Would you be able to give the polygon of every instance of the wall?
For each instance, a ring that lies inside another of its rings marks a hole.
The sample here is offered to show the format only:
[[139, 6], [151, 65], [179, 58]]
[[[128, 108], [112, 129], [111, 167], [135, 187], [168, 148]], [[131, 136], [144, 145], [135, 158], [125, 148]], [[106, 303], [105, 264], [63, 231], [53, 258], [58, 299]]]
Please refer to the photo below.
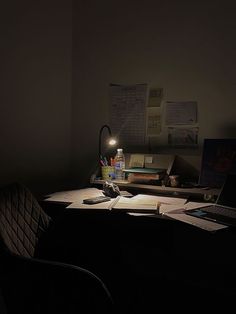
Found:
[[0, 133], [1, 143], [0, 166], [0, 185], [15, 181], [19, 181], [28, 185], [35, 193], [53, 190], [57, 188], [61, 188], [66, 181], [69, 173], [70, 153], [71, 85], [71, 1], [62, 0], [36, 1], [25, 0], [21, 1], [6, 1], [1, 4], [1, 55], [0, 59], [1, 67], [0, 75], [1, 81], [0, 104], [1, 110]]
[[[186, 151], [181, 150], [176, 152], [187, 158], [190, 163], [199, 169], [200, 163], [201, 144], [205, 137], [236, 137], [235, 74], [236, 66], [234, 60], [236, 44], [235, 40], [236, 32], [233, 1], [183, 1], [120, 1], [115, 4], [111, 1], [87, 1], [81, 5], [75, 1], [73, 11], [73, 54], [72, 133], [73, 165], [75, 181], [86, 180], [88, 173], [92, 172], [96, 164], [98, 147], [98, 133], [101, 126], [109, 121], [109, 104], [108, 87], [110, 83], [130, 84], [143, 83], [164, 88], [164, 100], [176, 101], [187, 100], [194, 100], [198, 102], [199, 126], [199, 138], [200, 150]], [[160, 137], [152, 142], [152, 151], [158, 153], [165, 144], [165, 137]]]
[[[0, 14], [1, 29], [0, 74], [1, 83], [0, 92], [0, 141], [1, 145], [0, 164], [0, 185], [13, 181], [21, 181], [36, 191], [43, 192], [68, 187], [69, 183], [75, 186], [86, 184], [89, 176], [97, 167], [98, 142], [99, 129], [102, 125], [109, 122], [109, 102], [108, 87], [110, 83], [132, 84], [141, 83], [163, 87], [165, 100], [197, 100], [199, 108], [200, 145], [204, 137], [235, 137], [235, 123], [236, 111], [234, 95], [235, 87], [235, 25], [233, 1], [174, 1], [115, 1], [69, 1], [63, 0], [21, 1], [13, 0], [2, 4]], [[177, 151], [192, 166], [200, 168], [199, 150], [189, 151]], [[164, 146], [165, 136], [152, 141], [152, 152], [157, 153], [169, 149]]]

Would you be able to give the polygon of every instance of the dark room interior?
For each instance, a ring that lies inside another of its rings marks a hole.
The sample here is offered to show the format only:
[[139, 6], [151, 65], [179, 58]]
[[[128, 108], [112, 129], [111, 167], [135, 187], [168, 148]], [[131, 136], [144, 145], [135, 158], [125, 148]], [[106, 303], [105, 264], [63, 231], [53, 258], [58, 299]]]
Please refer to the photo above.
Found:
[[[99, 144], [105, 150], [106, 131], [99, 140], [99, 131], [103, 125], [111, 125], [111, 108], [110, 85], [135, 86], [146, 83], [149, 89], [161, 88], [163, 92], [160, 108], [160, 135], [146, 137], [143, 144], [131, 145], [120, 137], [120, 142], [129, 163], [133, 154], [143, 154], [146, 163], [155, 161], [155, 155], [175, 156], [171, 172], [181, 177], [181, 189], [172, 190], [170, 178], [165, 189], [167, 196], [191, 198], [195, 201], [214, 202], [222, 187], [213, 181], [198, 194], [189, 190], [189, 182], [203, 185], [202, 158], [205, 139], [230, 139], [234, 141], [236, 137], [235, 74], [236, 37], [235, 2], [230, 0], [180, 1], [165, 0], [123, 1], [30, 0], [11, 0], [1, 4], [1, 53], [0, 132], [1, 136], [0, 179], [0, 314], [103, 313], [119, 314], [134, 313], [158, 313], [161, 308], [167, 311], [183, 311], [229, 309], [236, 295], [235, 283], [236, 279], [234, 249], [236, 229], [232, 226], [211, 232], [161, 214], [152, 216], [133, 214], [120, 210], [109, 211], [101, 206], [93, 211], [82, 207], [66, 208], [71, 200], [44, 201], [52, 193], [92, 188], [102, 189], [100, 177], [94, 184], [90, 178], [97, 176], [100, 166], [98, 158]], [[195, 145], [173, 145], [178, 128], [165, 124], [168, 102], [197, 104], [196, 123], [192, 125], [197, 132]], [[140, 187], [118, 183], [119, 189], [136, 194], [163, 195], [160, 187]], [[110, 148], [108, 155], [114, 157], [118, 147]], [[236, 151], [234, 145], [232, 157], [235, 172]]]

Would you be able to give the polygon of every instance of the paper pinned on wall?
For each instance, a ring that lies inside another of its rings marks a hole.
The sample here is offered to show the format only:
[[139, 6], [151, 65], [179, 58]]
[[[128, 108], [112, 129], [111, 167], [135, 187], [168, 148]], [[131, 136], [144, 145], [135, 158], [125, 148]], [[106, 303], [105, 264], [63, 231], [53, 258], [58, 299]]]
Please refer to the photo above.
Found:
[[189, 101], [175, 102], [167, 101], [165, 107], [165, 121], [166, 125], [192, 125], [197, 123], [197, 102], [195, 101]]
[[111, 106], [111, 118], [110, 120], [113, 133], [121, 140], [122, 138], [122, 144], [129, 145], [145, 145], [146, 118], [145, 120], [147, 102], [148, 88], [147, 84], [123, 85], [118, 85], [110, 84]]
[[168, 143], [169, 145], [178, 146], [196, 146], [198, 143], [198, 127], [189, 128], [175, 127], [169, 127], [168, 130]]
[[161, 105], [162, 100], [163, 96], [163, 88], [150, 88], [149, 91], [148, 103], [148, 107], [160, 107]]
[[157, 136], [160, 135], [161, 131], [161, 108], [159, 107], [147, 107], [147, 124], [146, 122], [147, 127], [146, 132], [146, 136], [151, 137]]

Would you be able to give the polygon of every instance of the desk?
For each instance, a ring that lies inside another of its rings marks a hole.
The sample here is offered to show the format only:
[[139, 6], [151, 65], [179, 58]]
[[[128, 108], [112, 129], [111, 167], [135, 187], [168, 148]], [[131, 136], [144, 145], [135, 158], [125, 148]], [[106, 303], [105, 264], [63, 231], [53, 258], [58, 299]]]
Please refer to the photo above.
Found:
[[[197, 305], [201, 310], [203, 300], [207, 303], [204, 308], [217, 309], [222, 305], [227, 307], [236, 296], [235, 284], [236, 278], [234, 249], [236, 238], [236, 234], [233, 229], [223, 230], [213, 234], [177, 221], [166, 219], [161, 216], [132, 216], [125, 213], [113, 212], [105, 210], [93, 211], [85, 209], [65, 209], [65, 204], [61, 204], [61, 226], [64, 232], [59, 236], [60, 252], [62, 243], [67, 243], [66, 238], [73, 238], [72, 249], [65, 247], [65, 260], [75, 258], [79, 265], [92, 270], [103, 278], [111, 290], [122, 309], [122, 313], [150, 313], [153, 307], [164, 305], [168, 311], [173, 305], [174, 309], [189, 310], [188, 302], [192, 302], [195, 308], [195, 293], [198, 297], [201, 292], [201, 300], [197, 299]], [[80, 257], [68, 256], [69, 252], [73, 250], [75, 245]], [[45, 205], [53, 205], [56, 212], [58, 204], [45, 202]]]

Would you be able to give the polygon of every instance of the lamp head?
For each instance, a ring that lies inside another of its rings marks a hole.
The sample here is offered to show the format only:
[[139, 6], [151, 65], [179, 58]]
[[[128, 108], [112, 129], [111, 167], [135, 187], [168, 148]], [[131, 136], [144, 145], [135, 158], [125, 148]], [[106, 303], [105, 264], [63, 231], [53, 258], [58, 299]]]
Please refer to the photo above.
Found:
[[116, 145], [117, 143], [116, 139], [112, 137], [111, 137], [108, 142], [109, 145], [112, 146]]
[[103, 125], [100, 130], [99, 133], [99, 159], [101, 155], [101, 147], [102, 142], [101, 137], [102, 139], [102, 133], [105, 128], [108, 130], [109, 136], [107, 143], [109, 146], [113, 146], [117, 144], [117, 140], [113, 137], [112, 138], [112, 133], [110, 127], [107, 125]]

